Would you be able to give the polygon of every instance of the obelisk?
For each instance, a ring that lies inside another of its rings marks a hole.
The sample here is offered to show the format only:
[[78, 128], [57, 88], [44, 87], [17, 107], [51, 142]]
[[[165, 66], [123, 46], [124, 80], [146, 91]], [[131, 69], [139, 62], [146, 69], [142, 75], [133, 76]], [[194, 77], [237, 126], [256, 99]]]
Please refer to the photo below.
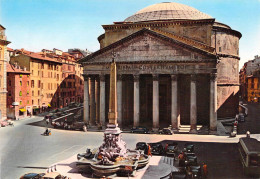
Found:
[[114, 59], [113, 57], [110, 69], [110, 85], [109, 102], [109, 109], [108, 116], [109, 122], [107, 126], [108, 127], [105, 132], [106, 133], [111, 133], [111, 132], [115, 134], [117, 133], [121, 133], [121, 131], [118, 127], [117, 118], [117, 82], [117, 73], [116, 64]]

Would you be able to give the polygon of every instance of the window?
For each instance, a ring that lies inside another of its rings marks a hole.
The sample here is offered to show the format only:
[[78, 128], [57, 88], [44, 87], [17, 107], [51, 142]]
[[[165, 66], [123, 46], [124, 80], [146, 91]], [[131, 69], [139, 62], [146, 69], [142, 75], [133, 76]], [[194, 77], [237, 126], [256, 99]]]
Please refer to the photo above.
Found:
[[27, 81], [27, 86], [29, 86], [29, 81]]
[[22, 105], [22, 101], [20, 101], [20, 105]]
[[34, 80], [31, 80], [31, 87], [34, 88]]
[[57, 80], [59, 80], [59, 74], [57, 74]]
[[38, 96], [40, 96], [40, 90], [38, 90]]
[[22, 91], [20, 91], [19, 94], [19, 96], [22, 96]]
[[32, 96], [34, 96], [34, 91], [32, 91]]
[[221, 47], [219, 47], [219, 52], [221, 52]]
[[254, 81], [252, 79], [251, 85], [251, 89], [254, 89]]
[[44, 72], [42, 70], [42, 77], [44, 77]]
[[29, 100], [27, 100], [27, 104], [29, 104]]
[[41, 64], [41, 69], [44, 69], [44, 63]]
[[20, 86], [22, 86], [22, 81], [20, 81]]
[[34, 75], [34, 70], [32, 70], [32, 75]]
[[20, 74], [20, 78], [22, 78], [22, 76], [24, 75]]
[[11, 86], [11, 80], [9, 80], [9, 86]]
[[40, 105], [40, 99], [38, 99], [38, 105]]
[[29, 91], [27, 91], [27, 95], [29, 95]]
[[34, 100], [32, 100], [32, 105], [34, 105]]
[[38, 80], [38, 88], [42, 87], [41, 86], [41, 82], [42, 81]]

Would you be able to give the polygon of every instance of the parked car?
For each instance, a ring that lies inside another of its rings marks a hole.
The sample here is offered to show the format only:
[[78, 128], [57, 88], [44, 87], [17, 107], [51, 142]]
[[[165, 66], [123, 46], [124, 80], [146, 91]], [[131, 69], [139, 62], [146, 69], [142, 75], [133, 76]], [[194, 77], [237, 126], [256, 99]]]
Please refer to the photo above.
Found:
[[136, 145], [135, 151], [136, 150], [145, 150], [148, 146], [146, 142], [138, 142]]
[[28, 173], [20, 177], [20, 179], [41, 179], [42, 177], [43, 175], [44, 177], [44, 173]]
[[149, 130], [145, 127], [135, 127], [131, 128], [131, 133], [141, 133], [148, 134], [149, 132]]
[[168, 128], [164, 128], [161, 130], [159, 130], [159, 134], [162, 134], [171, 135], [174, 133]]
[[164, 148], [161, 143], [152, 143], [148, 144], [151, 146], [151, 153], [157, 155], [162, 155], [164, 152]]
[[52, 122], [53, 127], [56, 128], [64, 128], [64, 122], [60, 122], [56, 121], [54, 122]]
[[5, 127], [9, 125], [10, 124], [6, 121], [1, 121], [0, 124], [1, 122], [1, 127]]
[[64, 128], [67, 129], [80, 130], [84, 130], [85, 123], [82, 121], [70, 121], [72, 122], [67, 122], [64, 124]]
[[184, 152], [189, 153], [194, 153], [194, 144], [190, 143], [186, 143], [184, 146]]
[[185, 166], [196, 166], [197, 164], [197, 156], [193, 153], [187, 153], [185, 156]]
[[178, 143], [174, 142], [172, 143], [167, 143], [165, 148], [166, 154], [167, 155], [172, 155], [175, 159], [176, 154], [178, 151]]
[[198, 165], [194, 166], [190, 166], [186, 167], [186, 174], [187, 178], [196, 179], [202, 178], [201, 167]]
[[245, 122], [245, 115], [241, 113], [238, 115], [238, 119], [236, 119], [240, 122]]

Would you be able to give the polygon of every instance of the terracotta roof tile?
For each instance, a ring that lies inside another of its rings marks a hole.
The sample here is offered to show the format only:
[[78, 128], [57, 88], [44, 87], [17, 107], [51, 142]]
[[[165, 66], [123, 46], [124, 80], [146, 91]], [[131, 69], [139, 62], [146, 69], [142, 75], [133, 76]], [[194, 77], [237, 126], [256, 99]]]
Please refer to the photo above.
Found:
[[15, 68], [12, 64], [7, 63], [7, 72], [10, 73], [20, 73], [31, 74], [29, 73], [31, 72], [27, 71], [20, 69]]

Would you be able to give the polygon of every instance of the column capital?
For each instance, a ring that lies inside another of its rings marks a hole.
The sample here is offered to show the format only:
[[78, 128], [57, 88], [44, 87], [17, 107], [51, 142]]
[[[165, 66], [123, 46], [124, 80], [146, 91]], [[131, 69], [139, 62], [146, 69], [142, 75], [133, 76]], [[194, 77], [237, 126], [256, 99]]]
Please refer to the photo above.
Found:
[[196, 82], [197, 75], [193, 74], [189, 75], [191, 76], [191, 81]]
[[104, 82], [105, 80], [105, 74], [101, 74], [100, 76], [99, 74], [100, 81]]
[[217, 75], [216, 73], [211, 73], [210, 76], [210, 80], [212, 81], [216, 81]]
[[96, 77], [95, 75], [90, 75], [90, 79], [91, 81], [95, 81]]
[[139, 74], [135, 74], [133, 75], [134, 81], [134, 82], [138, 82], [139, 80], [140, 75]]
[[159, 81], [159, 75], [157, 74], [153, 74], [152, 77], [153, 77], [153, 81]]
[[83, 74], [84, 81], [88, 81], [89, 77], [89, 75], [87, 75]]
[[123, 75], [121, 74], [117, 74], [117, 80], [120, 80], [121, 81], [123, 77]]
[[173, 81], [177, 81], [178, 75], [174, 74], [171, 75], [171, 80]]

